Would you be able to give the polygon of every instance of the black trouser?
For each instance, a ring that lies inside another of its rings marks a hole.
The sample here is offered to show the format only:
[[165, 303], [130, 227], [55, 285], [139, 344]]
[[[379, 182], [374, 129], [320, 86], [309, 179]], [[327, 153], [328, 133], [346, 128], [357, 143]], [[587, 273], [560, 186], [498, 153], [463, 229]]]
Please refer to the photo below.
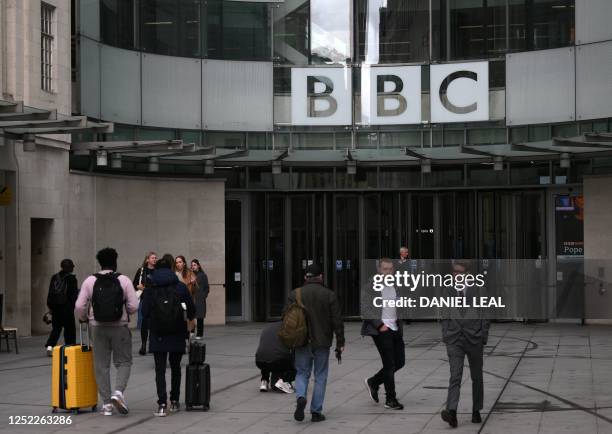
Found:
[[142, 347], [146, 347], [147, 339], [148, 341], [149, 329], [148, 318], [143, 318], [141, 322], [140, 332], [141, 338], [141, 345]]
[[256, 365], [261, 371], [261, 380], [269, 381], [272, 386], [277, 382], [279, 378], [286, 382], [290, 382], [294, 381], [296, 375], [296, 371], [292, 360], [287, 359], [275, 362], [264, 362], [256, 361]]
[[380, 332], [378, 335], [372, 336], [381, 358], [383, 367], [371, 378], [377, 388], [380, 384], [384, 384], [387, 399], [392, 399], [396, 398], [394, 375], [396, 371], [402, 368], [405, 363], [405, 348], [401, 332], [390, 329], [384, 332]]
[[156, 378], [155, 377], [156, 383], [158, 399], [158, 404], [167, 404], [166, 380], [165, 376], [166, 372], [166, 362], [169, 357], [171, 372], [171, 383], [170, 400], [178, 402], [180, 397], [181, 371], [181, 360], [184, 354], [177, 352], [155, 352], [154, 355]]
[[452, 410], [457, 410], [460, 394], [464, 364], [466, 356], [468, 360], [472, 382], [472, 389], [473, 411], [480, 411], [483, 407], [484, 388], [483, 383], [483, 343], [474, 344], [470, 342], [462, 336], [455, 342], [451, 344], [446, 344], [450, 368], [450, 376], [447, 400], [447, 409]]
[[51, 309], [52, 319], [52, 330], [45, 346], [54, 346], [57, 344], [63, 328], [64, 332], [64, 343], [67, 345], [72, 345], [76, 344], [76, 329], [75, 324], [74, 311], [68, 307], [62, 308]]
[[204, 318], [197, 318], [197, 325], [196, 336], [198, 337], [202, 337], [203, 335], [204, 322]]

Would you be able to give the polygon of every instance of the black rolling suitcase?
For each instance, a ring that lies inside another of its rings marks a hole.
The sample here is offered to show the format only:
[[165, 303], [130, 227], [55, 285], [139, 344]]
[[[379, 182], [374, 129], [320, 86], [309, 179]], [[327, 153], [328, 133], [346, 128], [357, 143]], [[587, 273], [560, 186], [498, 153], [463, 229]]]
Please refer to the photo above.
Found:
[[205, 362], [206, 346], [202, 337], [191, 338], [189, 349], [189, 364], [201, 364]]
[[195, 407], [202, 407], [202, 411], [208, 411], [210, 407], [210, 394], [211, 390], [210, 373], [210, 366], [204, 362], [199, 364], [189, 364], [186, 368], [186, 382], [185, 389], [186, 393], [185, 400], [185, 406], [187, 411], [191, 411]]

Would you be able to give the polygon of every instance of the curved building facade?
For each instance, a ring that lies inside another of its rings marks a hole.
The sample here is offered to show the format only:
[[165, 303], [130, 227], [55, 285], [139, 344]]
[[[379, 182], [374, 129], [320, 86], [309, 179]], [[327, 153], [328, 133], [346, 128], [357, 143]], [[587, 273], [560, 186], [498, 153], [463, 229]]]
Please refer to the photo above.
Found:
[[362, 259], [396, 255], [399, 246], [408, 245], [414, 258], [550, 258], [551, 274], [561, 266], [564, 242], [579, 243], [582, 258], [587, 229], [570, 234], [558, 232], [559, 203], [588, 203], [584, 187], [612, 171], [608, 148], [562, 148], [563, 141], [612, 131], [612, 31], [608, 24], [612, 11], [608, 0], [289, 0], [281, 1], [179, 0], [81, 0], [76, 11], [75, 111], [96, 120], [115, 122], [114, 134], [81, 136], [80, 140], [183, 140], [200, 150], [192, 155], [122, 153], [118, 165], [98, 166], [92, 156], [72, 155], [70, 169], [108, 176], [144, 176], [225, 180], [225, 278], [227, 317], [247, 319], [278, 317], [287, 289], [299, 284], [307, 261], [324, 263], [327, 283], [339, 293], [347, 316], [359, 315], [354, 301], [360, 280], [359, 264]]

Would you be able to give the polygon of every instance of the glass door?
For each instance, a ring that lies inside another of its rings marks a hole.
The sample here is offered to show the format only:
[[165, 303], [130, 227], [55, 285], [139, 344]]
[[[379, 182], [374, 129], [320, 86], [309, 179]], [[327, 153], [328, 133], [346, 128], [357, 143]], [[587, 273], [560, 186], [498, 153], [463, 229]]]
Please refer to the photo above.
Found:
[[360, 248], [360, 212], [359, 195], [336, 195], [333, 199], [333, 209], [332, 226], [333, 242], [332, 257], [329, 265], [333, 276], [331, 289], [335, 290], [342, 308], [342, 312], [345, 317], [358, 317], [360, 313], [360, 280], [359, 269], [362, 256]]
[[247, 195], [237, 195], [227, 196], [225, 203], [225, 289], [226, 317], [228, 321], [247, 321], [251, 319], [250, 294], [248, 290], [250, 273], [249, 264], [250, 229], [248, 223], [249, 200]]

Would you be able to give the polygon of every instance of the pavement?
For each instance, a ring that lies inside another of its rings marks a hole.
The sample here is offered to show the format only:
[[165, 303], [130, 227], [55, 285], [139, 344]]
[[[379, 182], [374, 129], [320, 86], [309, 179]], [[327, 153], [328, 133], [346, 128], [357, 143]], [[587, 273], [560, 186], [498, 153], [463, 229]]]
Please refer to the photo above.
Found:
[[293, 421], [294, 395], [259, 392], [259, 373], [253, 362], [262, 323], [233, 324], [206, 328], [207, 358], [212, 374], [211, 411], [180, 412], [161, 419], [152, 416], [156, 405], [153, 357], [137, 355], [140, 340], [137, 331], [133, 336], [134, 361], [131, 378], [125, 395], [130, 408], [130, 415], [106, 417], [93, 412], [71, 415], [72, 425], [11, 425], [9, 416], [50, 415], [51, 359], [45, 356], [42, 336], [20, 339], [20, 354], [0, 352], [0, 432], [22, 433], [39, 432], [100, 433], [371, 433], [519, 433], [523, 434], [596, 433], [612, 433], [612, 327], [563, 324], [538, 324], [500, 323], [492, 325], [484, 363], [485, 396], [482, 425], [471, 424], [471, 384], [466, 364], [459, 413], [459, 427], [454, 430], [439, 418], [445, 402], [449, 371], [445, 348], [440, 341], [440, 329], [437, 323], [413, 323], [405, 327], [407, 365], [396, 374], [398, 398], [406, 407], [403, 411], [386, 410], [370, 401], [362, 381], [382, 365], [371, 339], [359, 337], [359, 323], [346, 323], [347, 344], [342, 364], [338, 364], [332, 351], [324, 412], [328, 420], [320, 423], [309, 423], [309, 414], [303, 423]]

